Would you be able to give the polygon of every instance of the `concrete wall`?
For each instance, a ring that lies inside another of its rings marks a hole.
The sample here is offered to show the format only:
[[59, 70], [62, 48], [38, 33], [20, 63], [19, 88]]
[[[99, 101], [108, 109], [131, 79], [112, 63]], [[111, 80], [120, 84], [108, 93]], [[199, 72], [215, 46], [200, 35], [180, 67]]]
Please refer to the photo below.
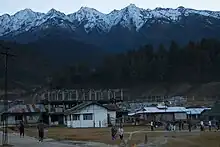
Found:
[[[76, 128], [81, 128], [98, 127], [108, 127], [107, 121], [108, 111], [108, 110], [100, 106], [96, 105], [91, 105], [85, 108], [84, 108], [78, 112], [77, 113], [73, 113], [72, 115], [76, 114], [80, 115], [79, 120], [71, 120], [71, 115], [68, 116], [67, 126], [69, 127]], [[92, 120], [83, 120], [83, 114], [93, 114]], [[111, 112], [111, 115], [114, 116], [114, 114], [115, 113]], [[116, 117], [116, 114], [115, 115]]]
[[175, 120], [186, 120], [187, 119], [187, 115], [184, 111], [183, 113], [174, 113], [174, 116]]
[[15, 116], [9, 116], [8, 119], [8, 123], [9, 125], [13, 125], [17, 124], [16, 119], [15, 121]]

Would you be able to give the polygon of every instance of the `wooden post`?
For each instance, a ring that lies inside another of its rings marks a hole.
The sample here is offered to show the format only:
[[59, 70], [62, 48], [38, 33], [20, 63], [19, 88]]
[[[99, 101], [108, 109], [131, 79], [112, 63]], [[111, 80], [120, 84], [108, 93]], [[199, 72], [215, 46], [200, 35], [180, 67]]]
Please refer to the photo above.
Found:
[[144, 144], [147, 144], [148, 142], [148, 137], [146, 133], [145, 136]]

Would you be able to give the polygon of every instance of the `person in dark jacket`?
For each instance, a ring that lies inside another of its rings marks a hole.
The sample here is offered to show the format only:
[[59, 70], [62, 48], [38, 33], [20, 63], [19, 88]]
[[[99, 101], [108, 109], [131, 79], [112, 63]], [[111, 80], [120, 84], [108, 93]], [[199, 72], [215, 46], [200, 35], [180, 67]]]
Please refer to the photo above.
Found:
[[180, 121], [178, 122], [179, 126], [179, 131], [183, 130], [182, 129], [182, 121]]
[[192, 130], [192, 123], [189, 119], [188, 124], [188, 129], [190, 133]]
[[38, 129], [38, 136], [39, 134], [38, 138], [39, 136], [39, 141], [42, 142], [44, 137], [44, 130], [45, 126], [42, 120], [41, 120], [37, 127]]
[[23, 121], [20, 121], [19, 127], [20, 137], [22, 137], [23, 136], [24, 138], [24, 126]]
[[111, 130], [112, 140], [115, 140], [116, 138], [117, 131], [116, 126], [112, 126]]
[[220, 130], [220, 121], [218, 121], [220, 120], [216, 121], [217, 132], [218, 131]]

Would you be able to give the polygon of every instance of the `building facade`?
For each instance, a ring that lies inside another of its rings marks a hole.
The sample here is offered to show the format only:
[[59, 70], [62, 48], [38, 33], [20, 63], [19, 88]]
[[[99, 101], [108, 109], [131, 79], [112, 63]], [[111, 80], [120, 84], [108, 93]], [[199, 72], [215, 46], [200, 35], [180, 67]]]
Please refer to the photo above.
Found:
[[137, 117], [141, 120], [152, 121], [173, 121], [186, 120], [187, 118], [186, 108], [184, 107], [170, 107], [162, 106], [159, 106], [155, 107], [145, 107], [141, 110], [128, 114], [131, 116], [139, 116]]
[[29, 124], [34, 124], [38, 123], [40, 119], [44, 119], [43, 117], [47, 112], [44, 106], [45, 105], [35, 104], [18, 104], [20, 105], [16, 105], [10, 108], [9, 109], [7, 112], [3, 112], [1, 115], [1, 124], [3, 123], [4, 117], [2, 116], [7, 115], [8, 124], [11, 125], [16, 125], [21, 121], [28, 125]]
[[110, 109], [98, 103], [92, 102], [84, 102], [86, 103], [82, 103], [70, 109], [65, 111], [64, 121], [67, 127], [74, 128], [83, 128], [100, 127], [98, 128], [108, 127], [110, 124], [113, 125], [116, 123], [116, 110], [114, 109]]

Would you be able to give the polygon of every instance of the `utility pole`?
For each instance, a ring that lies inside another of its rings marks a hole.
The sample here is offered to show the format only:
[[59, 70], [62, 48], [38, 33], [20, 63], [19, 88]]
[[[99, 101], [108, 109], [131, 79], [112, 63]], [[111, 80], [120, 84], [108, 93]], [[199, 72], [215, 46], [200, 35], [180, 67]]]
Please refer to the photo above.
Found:
[[51, 124], [51, 105], [50, 101], [51, 103], [52, 91], [52, 78], [50, 77], [47, 79], [49, 92], [47, 103], [48, 107], [48, 120], [49, 118], [48, 123], [50, 127]]
[[5, 115], [3, 112], [3, 128], [2, 145], [5, 146], [3, 145], [8, 145], [8, 129], [7, 131], [8, 125], [8, 119], [7, 115], [9, 114], [7, 114], [8, 108], [8, 92], [7, 94], [8, 90], [7, 92], [8, 88], [8, 58], [14, 56], [16, 55], [14, 55], [9, 53], [9, 48], [2, 45], [0, 45], [1, 48], [5, 49], [5, 52], [0, 52], [0, 54], [4, 56], [5, 58], [5, 86], [4, 101], [4, 109]]

